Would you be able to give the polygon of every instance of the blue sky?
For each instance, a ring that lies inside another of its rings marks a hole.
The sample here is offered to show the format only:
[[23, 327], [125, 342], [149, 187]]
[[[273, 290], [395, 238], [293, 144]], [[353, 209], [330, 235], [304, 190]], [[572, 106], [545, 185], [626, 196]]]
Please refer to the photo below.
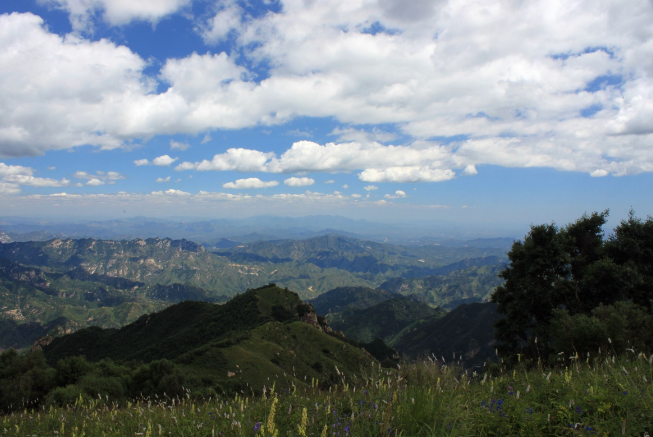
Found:
[[624, 217], [632, 206], [640, 217], [652, 214], [653, 158], [653, 4], [647, 0], [633, 0], [626, 9], [618, 1], [587, 2], [439, 0], [315, 1], [113, 0], [4, 0], [0, 5], [0, 202], [3, 215], [110, 217], [130, 215], [228, 217], [263, 214], [298, 215], [325, 213], [382, 221], [469, 223], [502, 227], [554, 221], [562, 224], [586, 212], [611, 208], [612, 223]]

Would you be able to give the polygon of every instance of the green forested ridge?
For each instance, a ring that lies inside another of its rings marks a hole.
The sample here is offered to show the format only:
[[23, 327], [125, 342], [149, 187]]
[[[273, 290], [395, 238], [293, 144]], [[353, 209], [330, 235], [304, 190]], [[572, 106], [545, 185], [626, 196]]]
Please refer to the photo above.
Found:
[[324, 293], [310, 301], [318, 314], [323, 315], [340, 312], [349, 309], [362, 309], [370, 307], [397, 296], [396, 295], [382, 289], [375, 289], [364, 287], [339, 287]]
[[441, 317], [432, 317], [412, 329], [406, 331], [393, 343], [393, 347], [399, 352], [413, 359], [426, 357], [433, 354], [438, 358], [444, 357], [448, 361], [461, 362], [465, 367], [478, 366], [491, 358], [495, 359], [495, 332], [494, 325], [499, 318], [495, 303], [474, 303], [461, 305]]
[[[340, 380], [338, 371], [357, 374], [370, 367], [375, 360], [355, 344], [331, 333], [324, 321], [317, 318], [311, 306], [301, 301], [297, 294], [271, 285], [240, 294], [224, 305], [187, 301], [172, 306], [160, 312], [147, 315], [120, 329], [86, 328], [55, 339], [43, 348], [44, 359], [56, 370], [47, 389], [42, 386], [40, 396], [50, 395], [50, 401], [59, 402], [73, 394], [109, 391], [116, 397], [134, 396], [141, 391], [147, 394], [183, 394], [182, 386], [214, 394], [237, 390], [260, 391], [273, 375], [278, 388], [307, 384], [313, 379], [327, 386]], [[39, 364], [45, 373], [38, 377], [47, 379], [47, 365]], [[15, 356], [7, 352], [1, 359], [15, 360]], [[11, 383], [0, 378], [0, 385]], [[0, 406], [7, 409], [6, 402]]]
[[337, 313], [330, 314], [327, 319], [333, 329], [343, 331], [346, 336], [361, 342], [371, 342], [376, 339], [380, 339], [390, 346], [395, 347], [402, 333], [422, 323], [426, 320], [441, 317], [447, 312], [440, 308], [432, 308], [426, 304], [403, 296], [395, 296], [373, 306], [362, 309], [351, 308]]

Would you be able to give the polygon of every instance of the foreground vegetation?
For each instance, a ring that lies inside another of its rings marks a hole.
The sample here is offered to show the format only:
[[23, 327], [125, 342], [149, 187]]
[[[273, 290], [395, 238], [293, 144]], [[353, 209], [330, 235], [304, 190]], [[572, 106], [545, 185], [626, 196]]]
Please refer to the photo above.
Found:
[[485, 371], [464, 372], [440, 359], [408, 365], [397, 371], [381, 370], [375, 365], [355, 378], [341, 373], [339, 383], [327, 390], [321, 389], [318, 381], [277, 392], [273, 374], [270, 386], [261, 397], [244, 392], [234, 397], [203, 397], [188, 390], [173, 398], [167, 395], [144, 397], [131, 402], [116, 402], [104, 393], [82, 394], [72, 403], [62, 408], [51, 402], [34, 409], [24, 404], [20, 410], [0, 418], [0, 436], [28, 435], [91, 436], [255, 436], [359, 436], [522, 435], [526, 436], [549, 435], [610, 435], [643, 436], [653, 428], [653, 357], [631, 353], [630, 357], [617, 358], [605, 357], [561, 357], [555, 370], [527, 369], [519, 365], [511, 370], [494, 366], [484, 366]]

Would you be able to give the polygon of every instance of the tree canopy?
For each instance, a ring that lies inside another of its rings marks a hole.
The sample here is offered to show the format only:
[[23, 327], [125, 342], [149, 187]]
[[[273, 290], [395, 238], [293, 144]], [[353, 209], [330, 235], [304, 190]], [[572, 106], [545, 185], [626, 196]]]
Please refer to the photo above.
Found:
[[[497, 338], [500, 352], [505, 355], [521, 354], [534, 359], [545, 358], [561, 345], [561, 326], [567, 326], [566, 334], [575, 349], [588, 348], [588, 342], [573, 342], [574, 326], [589, 326], [607, 310], [597, 311], [601, 306], [613, 306], [619, 302], [628, 302], [631, 306], [618, 306], [606, 311], [618, 311], [624, 317], [625, 312], [631, 313], [639, 308], [650, 316], [653, 294], [653, 218], [640, 219], [631, 211], [627, 220], [622, 221], [607, 239], [603, 230], [609, 211], [599, 213], [585, 214], [574, 222], [560, 228], [553, 224], [533, 225], [523, 241], [516, 241], [508, 254], [511, 263], [499, 274], [505, 281], [493, 294], [492, 301], [498, 304], [498, 311], [507, 316], [497, 322]], [[581, 316], [594, 318], [592, 322], [583, 322]]]

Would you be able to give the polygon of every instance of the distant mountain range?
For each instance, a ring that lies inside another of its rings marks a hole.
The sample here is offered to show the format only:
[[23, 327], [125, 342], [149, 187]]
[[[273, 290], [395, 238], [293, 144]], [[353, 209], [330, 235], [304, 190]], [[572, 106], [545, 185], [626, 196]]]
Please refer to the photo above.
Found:
[[180, 301], [224, 303], [237, 294], [273, 282], [284, 288], [297, 291], [302, 299], [311, 298], [319, 314], [327, 314], [333, 326], [357, 341], [367, 343], [379, 338], [394, 348], [405, 333], [443, 315], [461, 303], [485, 301], [501, 281], [496, 275], [505, 265], [505, 250], [500, 248], [430, 246], [400, 246], [329, 234], [302, 240], [280, 240], [247, 244], [228, 240], [219, 242], [224, 248], [212, 252], [192, 241], [154, 238], [126, 240], [74, 239], [0, 243], [0, 322], [0, 349], [10, 347], [24, 348], [48, 332], [54, 336], [91, 326], [118, 328], [134, 321], [144, 314], [162, 310]]
[[[374, 241], [408, 245], [431, 245], [436, 244], [454, 247], [491, 247], [507, 249], [512, 243], [513, 238], [486, 238], [487, 231], [462, 231], [458, 226], [442, 225], [405, 226], [376, 223], [364, 220], [354, 220], [339, 216], [317, 215], [302, 217], [257, 216], [239, 219], [195, 219], [191, 218], [161, 219], [141, 217], [107, 220], [80, 220], [60, 221], [23, 218], [0, 217], [0, 242], [21, 241], [44, 241], [54, 238], [88, 238], [113, 240], [158, 238], [187, 239], [203, 244], [212, 249], [220, 248], [219, 243], [223, 238], [243, 243], [284, 239], [304, 239], [329, 234], [335, 234]], [[512, 234], [521, 235], [521, 230]], [[442, 228], [435, 232], [435, 227]]]

